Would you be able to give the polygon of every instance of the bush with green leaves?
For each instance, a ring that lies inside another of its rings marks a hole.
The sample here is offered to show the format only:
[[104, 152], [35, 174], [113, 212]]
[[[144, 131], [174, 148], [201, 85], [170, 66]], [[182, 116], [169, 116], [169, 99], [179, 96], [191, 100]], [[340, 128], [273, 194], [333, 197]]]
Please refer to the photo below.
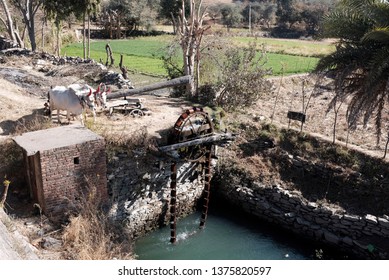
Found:
[[[266, 76], [271, 74], [271, 69], [264, 67], [267, 61], [265, 52], [254, 42], [244, 47], [237, 46], [227, 39], [216, 36], [211, 36], [204, 39], [201, 50], [200, 77], [197, 92], [195, 99], [202, 104], [212, 106], [221, 106], [225, 111], [230, 111], [250, 106], [256, 102], [262, 94], [270, 91], [272, 87], [272, 83], [266, 79]], [[179, 59], [180, 51], [178, 44], [173, 42], [166, 50], [165, 54], [162, 58], [164, 67], [168, 73], [169, 78], [173, 79], [183, 75], [182, 66]], [[174, 95], [177, 96], [184, 90], [177, 89]]]
[[216, 105], [220, 106], [226, 110], [229, 111], [250, 106], [254, 104], [258, 100], [261, 95], [270, 91], [272, 87], [272, 83], [266, 79], [266, 75], [271, 74], [271, 70], [264, 67], [266, 60], [266, 56], [264, 52], [259, 51], [255, 43], [254, 43], [244, 48], [232, 47], [228, 47], [225, 52], [225, 56], [220, 65], [220, 74], [217, 78], [216, 84], [219, 89], [216, 98]]

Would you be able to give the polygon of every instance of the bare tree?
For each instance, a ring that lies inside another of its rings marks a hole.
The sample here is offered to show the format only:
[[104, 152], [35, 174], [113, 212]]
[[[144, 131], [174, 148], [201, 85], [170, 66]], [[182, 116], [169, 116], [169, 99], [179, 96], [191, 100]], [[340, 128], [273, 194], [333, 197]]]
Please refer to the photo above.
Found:
[[340, 99], [338, 95], [336, 97], [332, 99], [329, 106], [327, 110], [327, 113], [332, 108], [334, 112], [334, 116], [333, 131], [333, 144], [335, 144], [336, 140], [336, 129], [338, 117], [339, 111], [344, 101], [345, 100]]
[[16, 8], [20, 11], [23, 16], [23, 18], [25, 25], [27, 29], [32, 51], [35, 51], [37, 46], [36, 47], [35, 28], [35, 16], [37, 12], [42, 5], [43, 4], [43, 0], [12, 0], [12, 1]]
[[17, 37], [15, 33], [14, 25], [12, 17], [6, 0], [1, 0], [2, 7], [3, 7], [6, 18], [5, 19], [1, 17], [0, 16], [0, 21], [3, 23], [6, 28], [11, 40], [16, 44], [18, 44]]
[[[302, 78], [301, 82], [302, 82], [302, 112], [304, 116], [306, 116], [310, 101], [313, 95], [314, 96], [316, 93], [316, 88], [315, 86], [309, 94], [306, 92], [308, 83], [309, 83], [309, 76], [306, 77]], [[301, 121], [300, 132], [302, 132], [305, 121]]]
[[183, 0], [181, 12], [178, 18], [178, 25], [176, 29], [180, 39], [180, 44], [183, 52], [184, 70], [184, 74], [192, 76], [194, 79], [186, 86], [186, 95], [192, 97], [196, 95], [200, 77], [199, 75], [200, 55], [200, 47], [202, 38], [204, 33], [210, 26], [203, 27], [203, 21], [206, 15], [206, 10], [201, 8], [202, 0], [200, 0], [198, 7], [194, 0], [191, 1], [190, 8], [189, 18], [186, 17], [185, 12], [185, 1]]
[[281, 88], [283, 84], [284, 73], [285, 69], [285, 64], [283, 63], [281, 63], [281, 71], [282, 73], [279, 84], [273, 107], [272, 114], [270, 118], [271, 118], [271, 123], [272, 125], [273, 121], [279, 96]]

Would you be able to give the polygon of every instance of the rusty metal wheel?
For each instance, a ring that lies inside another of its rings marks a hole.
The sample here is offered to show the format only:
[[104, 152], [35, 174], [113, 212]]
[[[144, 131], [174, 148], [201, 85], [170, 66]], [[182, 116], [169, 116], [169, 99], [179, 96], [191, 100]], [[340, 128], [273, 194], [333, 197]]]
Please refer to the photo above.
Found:
[[[212, 134], [214, 130], [212, 122], [210, 118], [206, 112], [201, 108], [194, 107], [188, 110], [187, 110], [179, 117], [174, 126], [174, 131], [173, 129], [175, 143], [180, 143], [200, 138]], [[206, 153], [207, 149], [209, 149], [208, 145], [202, 144], [181, 148], [178, 151], [180, 158], [190, 161], [197, 161], [201, 159]]]
[[140, 109], [133, 109], [132, 111], [131, 109], [130, 115], [135, 118], [136, 117], [140, 117], [144, 116], [144, 112]]

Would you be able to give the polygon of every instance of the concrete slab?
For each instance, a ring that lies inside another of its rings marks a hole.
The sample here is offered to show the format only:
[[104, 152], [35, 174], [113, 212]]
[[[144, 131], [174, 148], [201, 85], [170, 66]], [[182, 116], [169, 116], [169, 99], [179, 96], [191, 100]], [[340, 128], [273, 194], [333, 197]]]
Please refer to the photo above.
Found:
[[52, 150], [56, 148], [60, 148], [73, 145], [79, 144], [90, 141], [99, 140], [103, 139], [102, 137], [91, 131], [83, 126], [74, 124], [76, 125], [70, 125], [64, 126], [43, 130], [25, 133], [20, 136], [13, 137], [14, 141], [27, 152], [27, 157], [43, 151]]

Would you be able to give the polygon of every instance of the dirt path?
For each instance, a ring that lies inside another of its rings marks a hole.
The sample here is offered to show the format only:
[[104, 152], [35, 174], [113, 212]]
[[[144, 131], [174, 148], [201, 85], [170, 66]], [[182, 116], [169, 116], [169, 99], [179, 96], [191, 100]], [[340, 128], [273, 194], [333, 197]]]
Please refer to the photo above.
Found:
[[1, 78], [0, 79], [0, 83], [2, 86], [0, 89], [0, 140], [3, 140], [10, 135], [18, 123], [21, 124], [22, 118], [28, 116], [30, 116], [38, 112], [38, 110], [42, 108], [45, 101], [44, 99], [27, 93], [24, 89]]
[[[77, 70], [74, 71], [74, 76], [68, 76], [71, 71], [66, 70], [70, 68], [69, 66], [58, 67], [52, 66], [58, 73], [62, 71], [62, 75], [48, 76], [38, 70], [33, 60], [28, 60], [24, 58], [20, 65], [15, 63], [16, 57], [12, 61], [10, 57], [6, 65], [0, 69], [0, 82], [2, 86], [0, 90], [0, 140], [3, 140], [15, 133], [16, 127], [22, 125], [25, 120], [31, 119], [38, 115], [42, 116], [44, 105], [47, 99], [47, 93], [50, 87], [54, 85], [68, 85], [76, 82], [80, 83], [84, 82], [82, 78], [82, 67], [78, 66]], [[188, 103], [180, 99], [169, 98], [167, 90], [134, 96], [133, 97], [144, 98], [143, 106], [147, 109], [147, 115], [140, 118], [134, 118], [129, 115], [125, 115], [121, 112], [117, 111], [111, 116], [106, 112], [99, 112], [97, 121], [94, 125], [106, 132], [129, 134], [140, 129], [146, 129], [149, 135], [157, 138], [161, 137], [160, 132], [173, 126], [174, 123], [183, 110], [189, 106]], [[137, 85], [141, 86], [154, 82], [154, 78], [147, 78], [146, 81], [137, 81]], [[63, 116], [62, 121], [67, 122]]]

